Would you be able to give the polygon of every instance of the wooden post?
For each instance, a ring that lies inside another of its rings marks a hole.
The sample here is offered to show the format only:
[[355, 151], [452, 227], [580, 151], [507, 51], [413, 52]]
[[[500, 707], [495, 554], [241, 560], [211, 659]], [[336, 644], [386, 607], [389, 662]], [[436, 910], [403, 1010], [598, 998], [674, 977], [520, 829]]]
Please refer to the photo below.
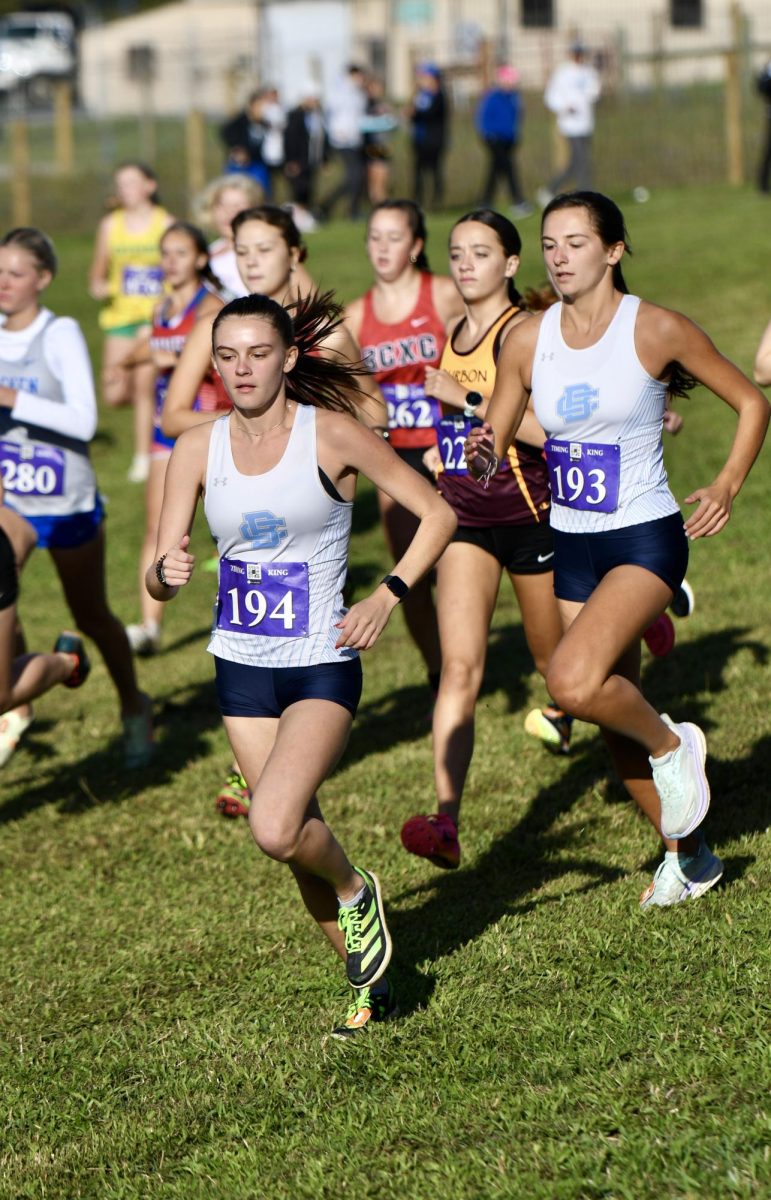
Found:
[[652, 69], [652, 83], [655, 91], [662, 92], [664, 84], [664, 14], [655, 10], [651, 15]]
[[31, 226], [30, 173], [28, 126], [26, 119], [16, 119], [8, 123], [11, 151], [11, 181], [12, 219], [15, 226]]
[[186, 149], [188, 193], [191, 198], [196, 196], [202, 189], [206, 181], [206, 132], [204, 118], [202, 112], [196, 109], [188, 110], [186, 121]]
[[727, 181], [734, 186], [740, 186], [744, 180], [744, 160], [742, 134], [741, 57], [741, 42], [743, 29], [742, 12], [739, 4], [735, 0], [731, 7], [732, 29], [732, 47], [725, 55], [725, 127], [727, 158]]
[[55, 161], [57, 173], [63, 175], [71, 175], [74, 167], [74, 149], [72, 103], [72, 86], [68, 80], [60, 80], [54, 84], [54, 129]]

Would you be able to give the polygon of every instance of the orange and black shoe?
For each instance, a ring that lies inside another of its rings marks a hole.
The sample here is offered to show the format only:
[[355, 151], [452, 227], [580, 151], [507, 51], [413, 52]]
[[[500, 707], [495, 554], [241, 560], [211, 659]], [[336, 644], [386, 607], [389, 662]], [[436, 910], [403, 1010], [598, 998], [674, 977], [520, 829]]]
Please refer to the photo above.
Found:
[[566, 755], [570, 752], [570, 745], [572, 730], [573, 718], [560, 709], [548, 705], [545, 709], [535, 708], [528, 713], [524, 723], [525, 731], [532, 736], [538, 738], [551, 753]]
[[447, 814], [437, 814], [419, 815], [409, 819], [401, 828], [401, 843], [408, 852], [427, 859], [434, 865], [443, 869], [455, 869], [459, 866], [461, 854], [456, 823]]
[[65, 653], [73, 658], [73, 670], [68, 679], [64, 681], [64, 686], [71, 688], [78, 688], [85, 682], [90, 672], [91, 666], [82, 638], [74, 632], [64, 631], [58, 637], [53, 649], [55, 653]]
[[374, 1024], [394, 1020], [399, 1016], [399, 1011], [390, 982], [385, 975], [376, 984], [361, 988], [356, 990], [346, 1016], [345, 1022], [332, 1030], [331, 1037], [341, 1041], [353, 1040]]
[[240, 816], [248, 817], [251, 794], [244, 777], [237, 770], [232, 769], [228, 774], [225, 782], [215, 802], [216, 809], [225, 817], [236, 818]]

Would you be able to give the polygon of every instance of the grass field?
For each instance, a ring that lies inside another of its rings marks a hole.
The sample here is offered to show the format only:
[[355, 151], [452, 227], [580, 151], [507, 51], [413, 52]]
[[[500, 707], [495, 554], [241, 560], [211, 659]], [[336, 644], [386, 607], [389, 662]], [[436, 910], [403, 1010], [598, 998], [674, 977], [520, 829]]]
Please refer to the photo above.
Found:
[[[354, 859], [379, 870], [389, 907], [402, 1020], [351, 1046], [324, 1040], [349, 1002], [342, 974], [299, 906], [287, 870], [257, 854], [244, 822], [225, 823], [212, 806], [228, 760], [204, 646], [214, 579], [202, 572], [168, 612], [165, 653], [138, 665], [142, 684], [155, 697], [159, 741], [155, 766], [131, 776], [121, 771], [115, 699], [100, 661], [83, 691], [44, 696], [25, 744], [2, 772], [0, 803], [0, 1004], [3, 1106], [0, 1197], [114, 1200], [289, 1200], [324, 1197], [479, 1200], [709, 1200], [771, 1196], [771, 890], [768, 560], [769, 451], [754, 470], [724, 534], [694, 546], [689, 574], [698, 602], [670, 658], [645, 662], [646, 692], [660, 709], [698, 721], [708, 733], [713, 801], [707, 836], [726, 864], [725, 883], [698, 902], [642, 916], [636, 903], [659, 858], [655, 837], [625, 801], [594, 729], [580, 725], [570, 759], [554, 760], [522, 733], [523, 714], [543, 698], [508, 590], [502, 591], [478, 716], [477, 748], [465, 801], [462, 869], [445, 875], [402, 852], [397, 833], [405, 817], [433, 806], [427, 695], [419, 661], [398, 614], [365, 664], [365, 693], [346, 758], [322, 794], [328, 818]], [[769, 208], [755, 193], [714, 187], [658, 193], [627, 212], [635, 254], [626, 272], [633, 290], [692, 314], [746, 370], [771, 309], [766, 260]], [[124, 480], [131, 453], [129, 414], [104, 413], [93, 453], [108, 501], [109, 573], [113, 606], [126, 622], [138, 616], [135, 569], [142, 529], [142, 494]], [[687, 427], [665, 450], [678, 497], [712, 478], [727, 450], [734, 422], [726, 408], [700, 391], [683, 403]], [[339, 224], [313, 235], [309, 266], [349, 298], [368, 283], [360, 230]], [[25, 572], [21, 607], [31, 645], [45, 647], [68, 621], [49, 562], [39, 553]], [[80, 317], [96, 353], [96, 308], [83, 294], [89, 240], [60, 236], [63, 273], [50, 294], [54, 308]], [[355, 515], [354, 580], [362, 595], [388, 566], [371, 489], [363, 483]], [[540, 282], [536, 223], [526, 222], [521, 284]], [[441, 269], [449, 217], [431, 222], [432, 261]], [[207, 556], [207, 534], [198, 527], [194, 549]]]

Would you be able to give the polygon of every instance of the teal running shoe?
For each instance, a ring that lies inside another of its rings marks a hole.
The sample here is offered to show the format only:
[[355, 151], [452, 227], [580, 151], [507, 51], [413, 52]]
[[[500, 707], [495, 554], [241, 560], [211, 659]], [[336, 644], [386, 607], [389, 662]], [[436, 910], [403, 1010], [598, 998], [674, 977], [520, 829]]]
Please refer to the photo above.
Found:
[[356, 989], [364, 988], [376, 982], [385, 972], [391, 959], [392, 945], [385, 918], [379, 883], [375, 875], [359, 867], [353, 867], [365, 883], [364, 889], [358, 901], [339, 906], [338, 926], [344, 934], [347, 957], [346, 971], [349, 983]]
[[70, 655], [74, 660], [72, 673], [64, 683], [67, 688], [78, 688], [85, 682], [90, 672], [91, 666], [82, 638], [76, 633], [64, 630], [58, 637], [53, 648], [55, 653], [64, 653]]
[[358, 989], [349, 1007], [344, 1023], [332, 1030], [331, 1037], [341, 1041], [354, 1040], [374, 1023], [379, 1023], [395, 1020], [399, 1015], [399, 1011], [390, 982], [386, 976], [381, 978], [377, 985]]
[[702, 837], [697, 854], [688, 856], [673, 852], [667, 852], [648, 887], [641, 893], [640, 908], [644, 910], [673, 905], [686, 900], [698, 898], [717, 883], [723, 875], [723, 864], [720, 858], [713, 854]]

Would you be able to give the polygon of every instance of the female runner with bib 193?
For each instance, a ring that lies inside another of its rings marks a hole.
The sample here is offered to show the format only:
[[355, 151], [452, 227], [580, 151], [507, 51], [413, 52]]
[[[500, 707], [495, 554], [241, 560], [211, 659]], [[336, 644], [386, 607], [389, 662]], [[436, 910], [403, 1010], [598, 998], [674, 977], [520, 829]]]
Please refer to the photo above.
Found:
[[[220, 554], [219, 585], [210, 650], [215, 657], [218, 697], [229, 740], [252, 794], [248, 821], [262, 852], [291, 867], [305, 905], [344, 962], [355, 999], [338, 1036], [350, 1037], [370, 1021], [393, 1016], [395, 1005], [385, 974], [392, 951], [378, 881], [370, 871], [352, 866], [322, 817], [316, 793], [344, 751], [362, 688], [358, 652], [375, 644], [396, 604], [439, 558], [456, 525], [450, 509], [378, 436], [353, 418], [356, 367], [316, 353], [318, 344], [333, 330], [341, 311], [326, 298], [301, 301], [291, 313], [267, 296], [253, 295], [230, 303], [216, 316], [212, 331], [213, 359], [234, 405], [231, 415], [190, 429], [177, 440], [170, 460], [158, 535], [157, 562], [147, 573], [147, 588], [159, 600], [170, 600], [191, 577], [194, 560], [187, 547], [199, 494]], [[369, 596], [346, 611], [342, 603], [355, 487], [359, 470], [417, 516], [419, 524], [413, 540], [393, 570]]]
[[[665, 855], [640, 902], [643, 908], [669, 905], [704, 894], [722, 875], [722, 862], [709, 849], [699, 829], [709, 806], [705, 736], [696, 725], [658, 714], [640, 693], [640, 635], [671, 601], [685, 574], [689, 541], [717, 534], [729, 519], [733, 503], [761, 447], [769, 418], [769, 406], [760, 392], [687, 317], [629, 295], [619, 264], [628, 245], [622, 213], [610, 199], [595, 192], [575, 192], [556, 197], [543, 211], [542, 244], [546, 266], [561, 301], [514, 331], [502, 350], [495, 391], [483, 426], [471, 432], [466, 447], [470, 469], [484, 480], [496, 471], [532, 396], [536, 417], [547, 432], [546, 451], [552, 494], [555, 587], [565, 632], [546, 673], [553, 698], [577, 717], [600, 726], [625, 788], [664, 839]], [[736, 434], [724, 466], [711, 484], [695, 489], [684, 501], [697, 507], [684, 523], [667, 482], [660, 439], [668, 392], [678, 394], [695, 380], [706, 386], [738, 413]]]

